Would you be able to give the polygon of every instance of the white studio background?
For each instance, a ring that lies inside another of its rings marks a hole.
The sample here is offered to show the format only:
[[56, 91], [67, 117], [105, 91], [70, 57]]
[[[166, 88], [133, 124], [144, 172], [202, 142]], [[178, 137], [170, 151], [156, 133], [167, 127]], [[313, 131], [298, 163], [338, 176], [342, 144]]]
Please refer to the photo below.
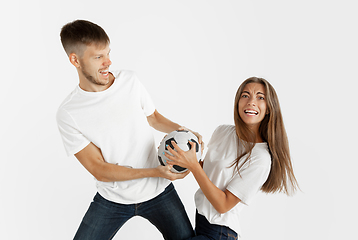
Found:
[[[0, 123], [1, 153], [0, 181], [1, 185], [0, 212], [0, 239], [47, 239], [60, 240], [72, 238], [96, 191], [93, 178], [74, 157], [66, 157], [55, 120], [56, 111], [62, 101], [78, 83], [77, 73], [68, 60], [60, 43], [59, 32], [63, 25], [76, 19], [90, 20], [103, 27], [111, 39], [112, 69], [125, 69], [134, 70], [151, 95], [159, 112], [170, 119], [201, 133], [207, 144], [214, 129], [221, 124], [233, 124], [233, 101], [236, 90], [242, 81], [251, 76], [260, 76], [270, 81], [278, 93], [289, 138], [295, 173], [302, 191], [290, 198], [282, 194], [270, 195], [259, 193], [253, 204], [242, 212], [243, 239], [250, 240], [352, 239], [355, 234], [357, 210], [357, 156], [355, 152], [357, 129], [357, 62], [358, 46], [356, 1], [343, 0], [339, 1], [308, 0], [294, 1], [275, 0], [219, 1], [164, 1], [89, 1], [63, 0], [59, 1], [31, 0], [14, 0], [1, 4], [1, 25], [2, 67], [0, 95], [1, 113]], [[135, 217], [123, 227], [114, 239], [161, 239], [161, 234], [145, 220]], [[193, 224], [195, 208], [193, 196], [198, 186], [191, 175], [174, 183]], [[164, 134], [156, 132], [155, 137], [158, 144]]]

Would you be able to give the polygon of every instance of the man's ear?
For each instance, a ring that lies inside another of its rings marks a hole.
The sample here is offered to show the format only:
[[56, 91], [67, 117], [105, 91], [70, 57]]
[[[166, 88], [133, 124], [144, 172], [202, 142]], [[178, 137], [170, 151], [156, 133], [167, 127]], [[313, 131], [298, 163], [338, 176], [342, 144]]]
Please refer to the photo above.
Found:
[[81, 67], [80, 66], [79, 58], [78, 57], [75, 53], [71, 53], [69, 56], [69, 59], [72, 65], [73, 65], [77, 68]]

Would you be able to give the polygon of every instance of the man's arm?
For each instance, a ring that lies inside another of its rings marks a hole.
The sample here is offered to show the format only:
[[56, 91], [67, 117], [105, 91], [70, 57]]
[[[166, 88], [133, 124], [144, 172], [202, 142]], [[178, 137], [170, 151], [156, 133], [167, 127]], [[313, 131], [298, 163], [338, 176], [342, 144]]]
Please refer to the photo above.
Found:
[[92, 143], [90, 143], [83, 149], [79, 152], [74, 155], [84, 167], [99, 181], [108, 182], [119, 181], [123, 181], [136, 179], [148, 177], [160, 177], [168, 179], [172, 181], [178, 179], [184, 178], [189, 172], [179, 174], [173, 173], [169, 170], [173, 167], [171, 165], [163, 166], [159, 166], [156, 168], [147, 168], [139, 169], [129, 168], [118, 165], [107, 163], [104, 159], [100, 149]]
[[166, 118], [162, 115], [156, 110], [155, 109], [154, 113], [147, 117], [147, 122], [148, 120], [149, 125], [157, 130], [165, 133], [169, 133], [173, 131], [177, 130], [182, 127], [176, 123], [173, 122]]
[[199, 144], [201, 144], [203, 149], [204, 145], [203, 147], [202, 137], [200, 134], [191, 130], [181, 126], [176, 123], [173, 122], [161, 115], [156, 109], [153, 114], [147, 117], [148, 122], [150, 125], [151, 126], [157, 130], [165, 133], [169, 133], [173, 131], [183, 129], [191, 131], [192, 133], [198, 137]]
[[[130, 168], [114, 164], [107, 163], [104, 158], [100, 149], [92, 143], [91, 143], [79, 152], [74, 155], [79, 161], [97, 180], [105, 182], [122, 181], [130, 180], [148, 177], [160, 177], [168, 179], [172, 181], [178, 179], [184, 178], [190, 172], [180, 173], [174, 173], [170, 171], [173, 165], [162, 166], [160, 165], [156, 168], [142, 168], [140, 169]], [[184, 128], [179, 125], [171, 121], [163, 116], [155, 110], [153, 114], [147, 117], [148, 123], [154, 128], [159, 131], [167, 133]], [[200, 144], [202, 138], [200, 134], [193, 132], [198, 138]]]

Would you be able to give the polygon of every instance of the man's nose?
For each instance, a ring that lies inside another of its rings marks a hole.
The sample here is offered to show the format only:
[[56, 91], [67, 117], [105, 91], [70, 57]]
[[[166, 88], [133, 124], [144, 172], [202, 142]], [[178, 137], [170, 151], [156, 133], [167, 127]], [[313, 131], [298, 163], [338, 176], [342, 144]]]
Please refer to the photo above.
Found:
[[112, 64], [112, 63], [109, 57], [105, 59], [107, 60], [104, 61], [104, 65], [109, 66]]

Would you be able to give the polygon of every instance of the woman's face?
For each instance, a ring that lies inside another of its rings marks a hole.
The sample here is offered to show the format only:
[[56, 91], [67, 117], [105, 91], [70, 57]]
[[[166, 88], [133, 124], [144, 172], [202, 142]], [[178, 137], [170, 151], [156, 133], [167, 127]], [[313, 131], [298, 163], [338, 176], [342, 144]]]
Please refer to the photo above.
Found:
[[248, 127], [256, 132], [258, 132], [259, 127], [267, 112], [267, 105], [264, 85], [257, 83], [248, 83], [244, 88], [239, 100], [238, 107], [238, 111], [239, 115], [245, 124], [246, 123]]

